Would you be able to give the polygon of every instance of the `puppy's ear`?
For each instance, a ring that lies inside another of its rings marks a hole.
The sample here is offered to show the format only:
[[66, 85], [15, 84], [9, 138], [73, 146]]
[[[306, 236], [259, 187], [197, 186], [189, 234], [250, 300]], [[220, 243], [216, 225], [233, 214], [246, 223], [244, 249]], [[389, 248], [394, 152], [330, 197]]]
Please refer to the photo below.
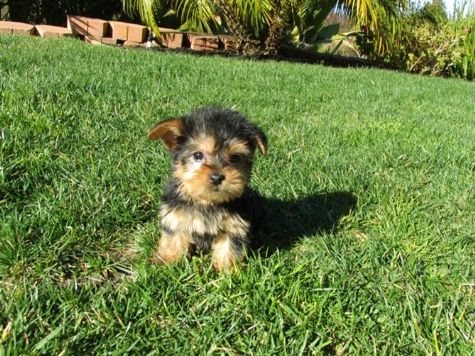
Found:
[[183, 122], [181, 118], [171, 118], [158, 123], [148, 132], [148, 138], [152, 140], [162, 139], [165, 145], [168, 150], [172, 150], [176, 147], [177, 143], [179, 137], [183, 136]]
[[254, 126], [255, 137], [256, 145], [258, 149], [262, 155], [266, 155], [267, 153], [267, 142], [268, 144], [267, 138], [263, 131], [258, 127]]

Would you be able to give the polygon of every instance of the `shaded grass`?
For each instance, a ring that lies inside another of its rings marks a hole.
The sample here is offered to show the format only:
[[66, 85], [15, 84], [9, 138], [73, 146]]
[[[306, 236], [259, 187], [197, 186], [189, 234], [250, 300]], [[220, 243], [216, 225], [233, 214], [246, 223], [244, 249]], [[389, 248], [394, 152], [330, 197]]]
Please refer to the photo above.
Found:
[[[201, 353], [390, 353], [471, 353], [474, 347], [475, 169], [475, 108], [473, 84], [457, 80], [443, 80], [368, 69], [338, 69], [306, 65], [213, 58], [86, 46], [76, 40], [48, 40], [2, 36], [0, 40], [0, 126], [2, 133], [0, 159], [0, 348], [8, 353], [112, 352]], [[194, 258], [174, 266], [156, 267], [147, 263], [160, 233], [157, 218], [159, 199], [170, 169], [165, 150], [146, 140], [146, 131], [158, 120], [209, 104], [218, 104], [244, 112], [267, 132], [270, 142], [270, 157], [257, 159], [252, 183], [266, 198], [270, 213], [264, 247], [251, 255], [245, 268], [234, 276], [219, 275], [210, 268], [209, 256]]]

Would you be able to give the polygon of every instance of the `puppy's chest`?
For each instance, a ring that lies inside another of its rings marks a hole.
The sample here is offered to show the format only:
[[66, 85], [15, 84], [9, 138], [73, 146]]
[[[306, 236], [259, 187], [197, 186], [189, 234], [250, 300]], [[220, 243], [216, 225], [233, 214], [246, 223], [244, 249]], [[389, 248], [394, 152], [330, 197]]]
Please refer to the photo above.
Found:
[[208, 209], [201, 209], [194, 207], [185, 206], [171, 207], [164, 203], [160, 213], [163, 227], [175, 232], [179, 231], [185, 233], [190, 236], [207, 236], [214, 237], [223, 234], [239, 237], [243, 237], [247, 236], [250, 227], [250, 223], [237, 213], [228, 210], [224, 208]]

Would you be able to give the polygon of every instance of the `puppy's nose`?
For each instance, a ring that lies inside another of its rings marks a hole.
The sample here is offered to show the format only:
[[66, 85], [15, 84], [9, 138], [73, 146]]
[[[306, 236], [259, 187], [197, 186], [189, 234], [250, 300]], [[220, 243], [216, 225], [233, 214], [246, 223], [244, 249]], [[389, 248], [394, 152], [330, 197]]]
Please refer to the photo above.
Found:
[[221, 184], [221, 183], [225, 178], [225, 176], [221, 174], [216, 173], [212, 173], [210, 176], [210, 179], [213, 184], [217, 186], [217, 185]]

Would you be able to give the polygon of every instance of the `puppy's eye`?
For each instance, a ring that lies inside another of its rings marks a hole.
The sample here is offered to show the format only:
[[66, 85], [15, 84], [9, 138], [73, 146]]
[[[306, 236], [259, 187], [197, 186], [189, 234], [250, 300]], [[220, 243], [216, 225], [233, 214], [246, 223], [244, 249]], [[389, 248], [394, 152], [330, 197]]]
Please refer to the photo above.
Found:
[[202, 161], [204, 158], [204, 154], [202, 152], [198, 151], [193, 153], [193, 159], [198, 162]]
[[238, 154], [234, 154], [236, 155], [231, 155], [229, 158], [229, 162], [232, 163], [237, 163], [241, 162], [243, 158], [242, 155]]

